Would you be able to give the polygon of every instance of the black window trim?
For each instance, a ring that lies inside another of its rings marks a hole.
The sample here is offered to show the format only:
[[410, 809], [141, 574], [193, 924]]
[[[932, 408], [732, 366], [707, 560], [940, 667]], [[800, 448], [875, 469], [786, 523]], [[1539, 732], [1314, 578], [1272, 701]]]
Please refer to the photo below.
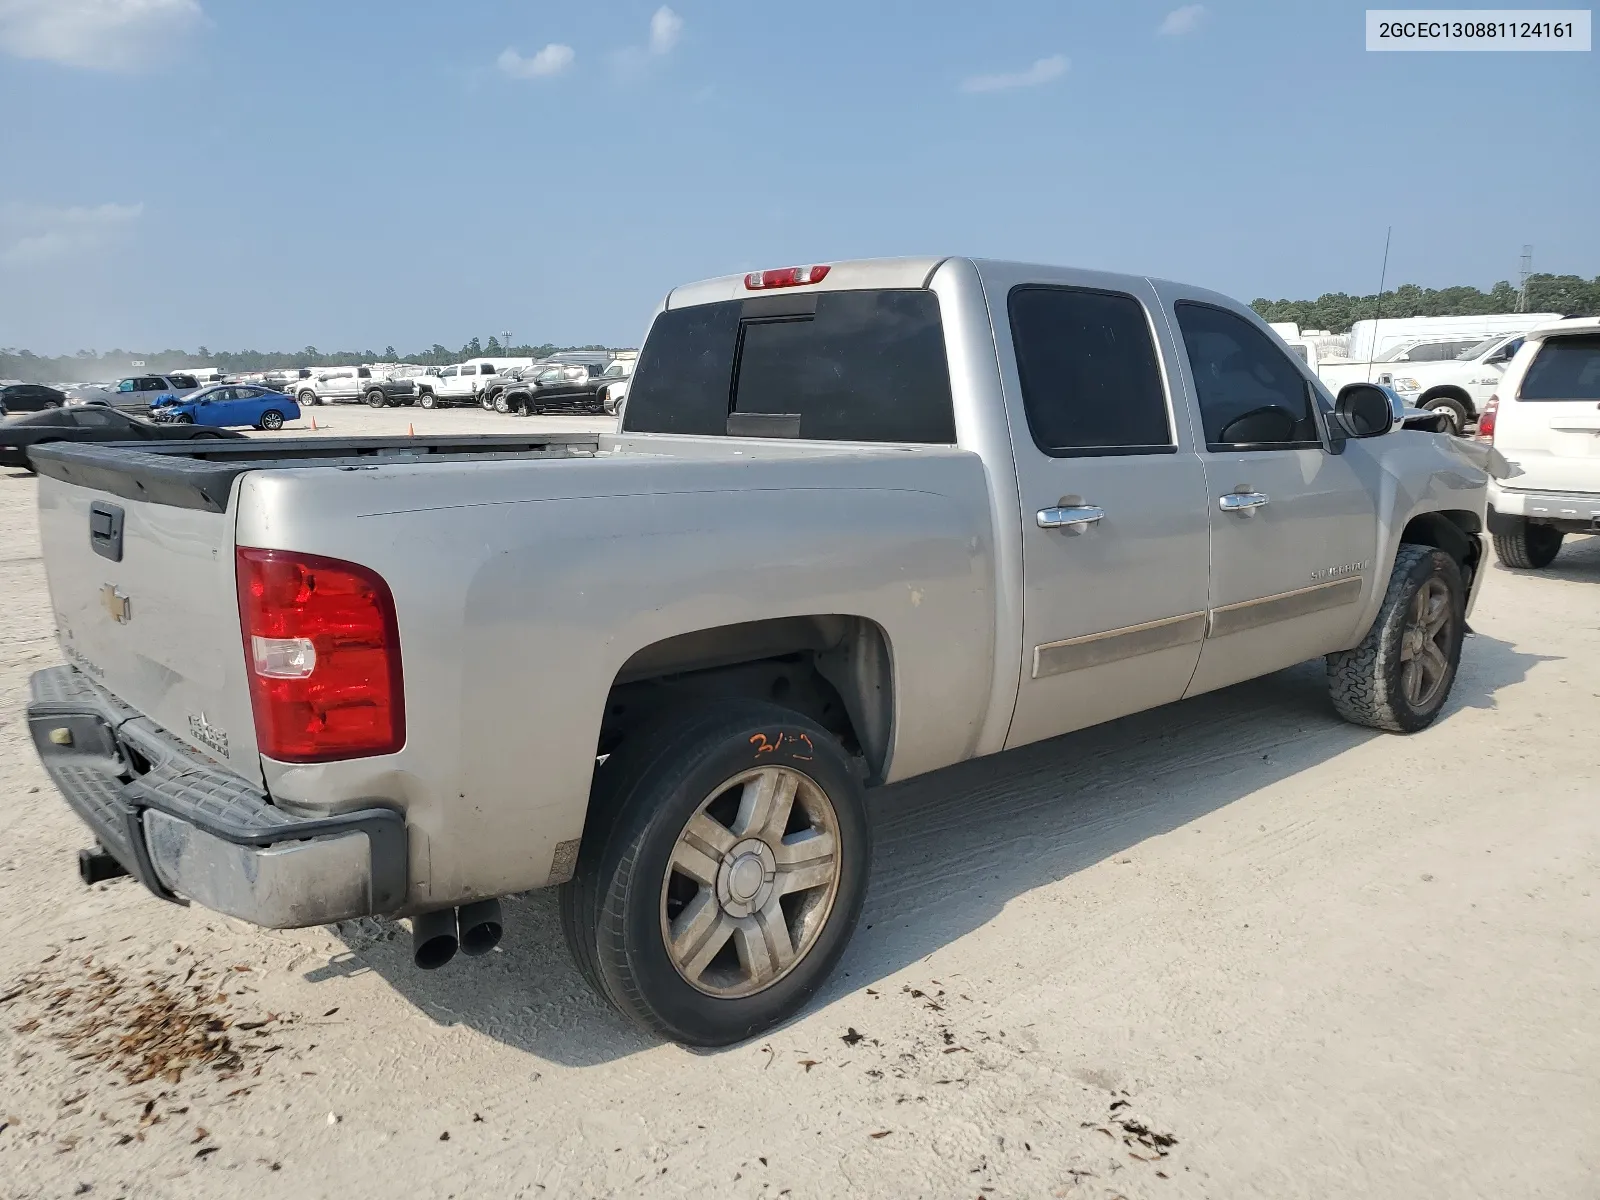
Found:
[[[1295, 355], [1283, 355], [1296, 369], [1306, 386], [1305, 398], [1314, 422], [1323, 433], [1318, 439], [1286, 442], [1214, 443], [1206, 439], [1203, 444], [1209, 454], [1310, 449], [1319, 449], [1329, 453], [1339, 453], [1331, 447], [1327, 434], [1328, 424], [1317, 401], [1314, 388], [1306, 377], [1310, 363], [1300, 361]], [[1173, 318], [1176, 325], [1175, 333], [1182, 346], [1196, 414], [1199, 419], [1201, 435], [1205, 435], [1205, 414], [1200, 399], [1192, 363], [1188, 358], [1188, 347], [1178, 315], [1179, 308], [1186, 305], [1225, 313], [1250, 325], [1250, 319], [1230, 307], [1201, 300], [1182, 298], [1173, 301]]]
[[[1134, 294], [1112, 289], [1046, 282], [1023, 282], [1012, 286], [1007, 293], [1007, 325], [1010, 336], [1012, 365], [1018, 377], [1018, 398], [1022, 401], [1024, 422], [1028, 427], [1030, 438], [1040, 453], [1054, 459], [1142, 456], [1179, 453], [1177, 434], [1177, 415], [1156, 325], [1149, 305]], [[1157, 375], [1165, 400], [1168, 431], [1171, 442], [1167, 444], [1091, 447], [1046, 447], [1040, 443], [1031, 422], [1027, 420], [1026, 401], [1022, 395], [1021, 365], [1017, 353], [1012, 301], [1017, 293], [1026, 290], [1085, 293], [1133, 301], [1144, 315], [1154, 352]]]

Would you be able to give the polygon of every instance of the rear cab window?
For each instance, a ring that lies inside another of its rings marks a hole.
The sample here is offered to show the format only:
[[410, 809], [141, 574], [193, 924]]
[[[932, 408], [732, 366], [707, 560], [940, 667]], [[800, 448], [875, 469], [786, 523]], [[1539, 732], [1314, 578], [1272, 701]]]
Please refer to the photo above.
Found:
[[657, 317], [638, 359], [624, 413], [623, 433], [669, 433], [708, 436], [770, 436], [839, 441], [953, 444], [956, 438], [950, 379], [937, 296], [925, 289], [871, 289], [763, 296], [666, 310]]

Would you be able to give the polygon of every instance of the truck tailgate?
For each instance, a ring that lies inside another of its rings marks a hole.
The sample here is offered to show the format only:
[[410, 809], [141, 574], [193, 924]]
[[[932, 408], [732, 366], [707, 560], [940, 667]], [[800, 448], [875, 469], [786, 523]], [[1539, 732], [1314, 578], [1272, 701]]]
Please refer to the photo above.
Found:
[[64, 656], [95, 682], [178, 737], [253, 780], [261, 779], [246, 678], [234, 580], [234, 514], [132, 499], [42, 475], [39, 484], [39, 523], [53, 609]]

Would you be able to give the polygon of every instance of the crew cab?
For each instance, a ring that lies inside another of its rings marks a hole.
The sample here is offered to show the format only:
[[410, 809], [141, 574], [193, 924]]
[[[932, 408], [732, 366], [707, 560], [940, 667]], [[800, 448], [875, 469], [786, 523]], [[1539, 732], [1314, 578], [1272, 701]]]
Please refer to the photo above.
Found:
[[692, 1045], [722, 1045], [764, 1030], [802, 1007], [838, 962], [861, 910], [871, 856], [866, 790], [1325, 658], [1332, 716], [1402, 734], [1426, 728], [1446, 705], [1481, 577], [1489, 446], [1408, 428], [1395, 396], [1364, 382], [1330, 393], [1245, 305], [1205, 289], [1139, 276], [963, 258], [907, 258], [759, 271], [675, 288], [654, 315], [614, 434], [251, 441], [207, 447], [35, 449], [43, 553], [65, 664], [35, 675], [28, 722], [55, 783], [97, 840], [79, 862], [86, 880], [128, 871], [150, 891], [268, 926], [309, 926], [367, 914], [411, 917], [415, 962], [427, 968], [495, 945], [504, 895], [558, 884], [566, 939], [588, 983], [642, 1027]]
[[1567, 534], [1600, 534], [1600, 319], [1583, 317], [1547, 325], [1529, 333], [1480, 419], [1477, 437], [1492, 444], [1509, 463], [1505, 477], [1490, 481], [1488, 523], [1499, 562], [1515, 569], [1545, 569], [1555, 560]]
[[369, 366], [345, 366], [321, 370], [295, 382], [293, 394], [302, 407], [349, 401], [363, 402], [374, 408], [415, 403], [418, 397], [417, 384], [411, 379], [393, 379]]
[[1439, 338], [1395, 348], [1371, 362], [1324, 359], [1317, 369], [1321, 379], [1333, 389], [1354, 381], [1373, 381], [1392, 388], [1407, 404], [1447, 414], [1455, 433], [1462, 434], [1477, 420], [1481, 410], [1500, 385], [1502, 374], [1522, 343], [1524, 332], [1480, 339], [1448, 358], [1421, 357], [1420, 348], [1438, 345]]
[[611, 383], [626, 378], [620, 370], [609, 377], [601, 370], [585, 364], [548, 364], [506, 385], [495, 397], [494, 407], [497, 412], [527, 415], [558, 409], [581, 413], [599, 413], [606, 411], [603, 393]]
[[447, 407], [465, 404], [477, 404], [480, 391], [498, 379], [499, 371], [494, 363], [474, 362], [445, 366], [437, 374], [418, 377], [413, 382], [418, 391], [418, 402], [422, 408]]

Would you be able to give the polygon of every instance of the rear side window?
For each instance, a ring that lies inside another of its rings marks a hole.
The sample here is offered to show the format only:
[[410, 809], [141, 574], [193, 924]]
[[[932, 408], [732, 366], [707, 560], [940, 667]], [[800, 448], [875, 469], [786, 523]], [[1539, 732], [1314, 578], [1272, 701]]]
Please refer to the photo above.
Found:
[[885, 289], [763, 297], [666, 311], [659, 315], [641, 352], [625, 411], [624, 431], [710, 435], [761, 434], [823, 440], [949, 444], [955, 441], [953, 405], [937, 297], [925, 290]]
[[1550, 338], [1546, 340], [1529, 367], [1516, 399], [1525, 402], [1576, 400], [1600, 400], [1600, 335], [1595, 336]]
[[1163, 384], [1145, 310], [1135, 298], [1125, 294], [1056, 287], [1026, 286], [1011, 290], [1008, 306], [1024, 406], [1032, 438], [1043, 453], [1056, 457], [1175, 451]]

